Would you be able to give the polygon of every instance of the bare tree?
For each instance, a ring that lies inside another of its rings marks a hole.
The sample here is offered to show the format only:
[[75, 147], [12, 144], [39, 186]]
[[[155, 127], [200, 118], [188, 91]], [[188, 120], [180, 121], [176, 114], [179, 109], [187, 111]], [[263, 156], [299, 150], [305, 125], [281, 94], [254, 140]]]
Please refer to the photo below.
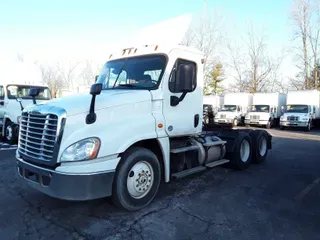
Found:
[[196, 16], [195, 20], [192, 25], [189, 29], [182, 43], [183, 45], [195, 47], [204, 53], [204, 68], [205, 72], [210, 71], [214, 65], [215, 59], [214, 53], [217, 52], [218, 47], [222, 39], [221, 31], [220, 31], [223, 25], [224, 21], [224, 17], [219, 12], [215, 11], [211, 14], [205, 8], [203, 12]]
[[59, 72], [62, 77], [66, 88], [73, 89], [75, 89], [75, 85], [76, 73], [77, 68], [81, 62], [81, 61], [74, 62], [70, 61], [69, 60], [68, 64], [62, 65], [61, 63], [57, 63], [57, 68]]
[[304, 83], [305, 89], [309, 89], [309, 63], [310, 61], [308, 53], [308, 36], [310, 36], [310, 21], [312, 14], [311, 4], [310, 0], [294, 0], [293, 11], [292, 9], [291, 16], [291, 20], [292, 18], [295, 29], [294, 27], [294, 40], [298, 39], [300, 40], [302, 44], [302, 48], [298, 54], [302, 58], [303, 62]]
[[270, 57], [267, 53], [267, 47], [264, 34], [258, 34], [254, 31], [252, 26], [250, 26], [245, 38], [243, 39], [244, 47], [228, 44], [228, 49], [230, 57], [229, 62], [229, 67], [233, 70], [234, 74], [233, 77], [236, 81], [229, 87], [231, 87], [240, 91], [247, 91], [252, 93], [259, 92], [267, 91], [274, 87], [275, 83], [284, 54], [282, 54], [276, 59]]
[[312, 83], [309, 84], [314, 88], [320, 87], [319, 80], [318, 71], [319, 65], [318, 60], [318, 52], [320, 32], [320, 6], [318, 2], [315, 2], [312, 7], [314, 11], [312, 12], [315, 13], [315, 17], [314, 22], [311, 23], [309, 27], [309, 41], [310, 43], [313, 56], [312, 55], [313, 60], [312, 73]]
[[58, 67], [55, 66], [55, 67], [47, 65], [48, 66], [42, 65], [40, 65], [40, 69], [42, 74], [42, 78], [43, 80], [48, 86], [51, 92], [53, 98], [54, 98], [58, 97], [61, 92], [61, 90], [65, 88], [67, 84], [66, 83], [63, 76], [60, 72], [58, 68]]

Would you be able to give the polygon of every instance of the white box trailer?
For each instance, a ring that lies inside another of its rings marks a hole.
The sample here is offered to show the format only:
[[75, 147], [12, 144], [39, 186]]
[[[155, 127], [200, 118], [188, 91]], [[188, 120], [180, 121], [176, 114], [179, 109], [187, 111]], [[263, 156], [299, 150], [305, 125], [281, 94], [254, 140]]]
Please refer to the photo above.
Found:
[[219, 111], [215, 116], [214, 122], [217, 124], [232, 124], [236, 126], [240, 123], [244, 123], [245, 116], [248, 112], [249, 107], [252, 105], [253, 99], [253, 94], [249, 93], [228, 93], [224, 95], [224, 103], [221, 107]]
[[320, 120], [320, 91], [316, 90], [301, 90], [299, 91], [291, 91], [287, 93], [287, 104], [284, 110], [284, 113], [280, 120], [280, 128], [283, 129], [287, 127], [304, 127], [309, 132], [315, 123], [315, 122]]
[[269, 128], [275, 125], [279, 124], [281, 115], [281, 110], [286, 104], [286, 94], [282, 93], [255, 93], [253, 96], [253, 105], [250, 107], [249, 112], [246, 116], [245, 123], [249, 125], [254, 125], [265, 126]]

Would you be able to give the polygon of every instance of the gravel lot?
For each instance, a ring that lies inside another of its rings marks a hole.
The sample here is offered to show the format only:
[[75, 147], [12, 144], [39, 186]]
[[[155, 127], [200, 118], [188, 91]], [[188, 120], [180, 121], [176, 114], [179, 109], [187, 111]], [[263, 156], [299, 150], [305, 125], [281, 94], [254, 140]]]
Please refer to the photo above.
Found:
[[0, 240], [13, 239], [116, 239], [244, 239], [264, 239], [268, 240], [275, 239], [320, 239], [320, 131], [310, 133], [270, 130], [273, 137], [273, 148], [266, 162], [261, 165], [253, 165], [246, 171], [236, 172], [223, 167], [219, 167], [190, 177], [162, 185], [159, 193], [153, 203], [147, 208], [135, 213], [129, 213], [118, 209], [112, 205], [110, 199], [106, 199], [84, 202], [73, 202], [63, 201], [48, 197], [30, 188], [17, 177], [14, 155], [16, 147], [7, 146], [0, 143]]

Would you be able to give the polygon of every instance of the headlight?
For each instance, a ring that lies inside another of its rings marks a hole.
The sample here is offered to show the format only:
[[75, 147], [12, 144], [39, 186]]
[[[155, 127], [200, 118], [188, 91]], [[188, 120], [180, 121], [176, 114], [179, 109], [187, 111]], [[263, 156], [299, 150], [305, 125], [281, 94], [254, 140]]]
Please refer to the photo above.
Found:
[[302, 121], [308, 121], [310, 119], [306, 118], [302, 118]]
[[61, 157], [61, 161], [76, 161], [87, 160], [96, 158], [97, 155], [100, 147], [100, 140], [97, 138], [88, 138], [77, 142], [70, 146], [65, 150], [64, 151]]
[[20, 124], [21, 118], [21, 116], [18, 116], [17, 119], [17, 123]]

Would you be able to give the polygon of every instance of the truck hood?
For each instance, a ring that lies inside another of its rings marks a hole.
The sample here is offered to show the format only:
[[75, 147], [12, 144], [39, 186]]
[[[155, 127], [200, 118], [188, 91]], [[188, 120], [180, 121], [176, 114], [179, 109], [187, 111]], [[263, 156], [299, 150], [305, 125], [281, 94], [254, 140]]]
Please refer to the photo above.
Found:
[[[106, 108], [124, 105], [128, 103], [136, 103], [144, 101], [151, 101], [151, 95], [149, 91], [145, 90], [105, 90], [100, 93], [102, 94], [96, 96], [95, 105], [95, 111], [97, 111]], [[59, 98], [54, 99], [38, 105], [47, 105], [54, 106], [62, 108], [66, 110], [68, 116], [71, 116], [89, 112], [90, 105], [92, 97], [89, 93], [84, 93], [82, 94], [77, 94]]]

